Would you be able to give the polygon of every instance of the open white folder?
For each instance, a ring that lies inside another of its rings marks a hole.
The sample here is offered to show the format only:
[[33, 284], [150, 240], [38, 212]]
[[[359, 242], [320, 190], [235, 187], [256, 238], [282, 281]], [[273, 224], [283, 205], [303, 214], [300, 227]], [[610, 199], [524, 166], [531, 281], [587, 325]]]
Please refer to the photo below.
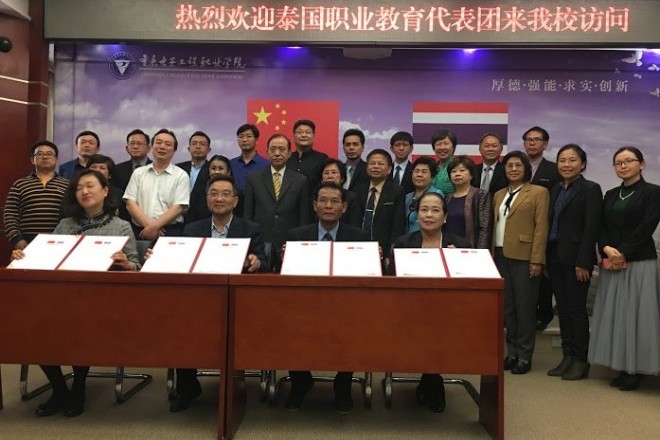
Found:
[[195, 237], [160, 237], [153, 248], [152, 256], [146, 260], [140, 272], [163, 273], [189, 273], [198, 255], [203, 238]]
[[206, 238], [203, 243], [202, 248], [192, 271], [194, 273], [236, 274], [240, 274], [242, 271], [251, 240], [248, 238], [235, 238], [231, 239], [217, 238]]
[[442, 250], [449, 273], [450, 277], [455, 278], [502, 278], [488, 249], [472, 249], [450, 248], [446, 248]]
[[332, 275], [337, 276], [382, 276], [382, 271], [379, 252], [378, 242], [333, 242], [332, 251]]
[[99, 271], [107, 271], [113, 263], [112, 256], [115, 252], [122, 250], [128, 240], [128, 236], [83, 236], [77, 245], [58, 268], [60, 270]]
[[287, 241], [282, 266], [280, 273], [286, 275], [330, 276], [331, 251], [332, 241]]
[[6, 268], [13, 269], [53, 270], [55, 270], [76, 245], [81, 237], [72, 235], [39, 234], [33, 240], [23, 251], [25, 255], [21, 260], [13, 260]]
[[436, 277], [445, 278], [447, 277], [441, 253], [439, 248], [394, 248], [394, 256], [396, 268], [396, 276], [403, 277]]

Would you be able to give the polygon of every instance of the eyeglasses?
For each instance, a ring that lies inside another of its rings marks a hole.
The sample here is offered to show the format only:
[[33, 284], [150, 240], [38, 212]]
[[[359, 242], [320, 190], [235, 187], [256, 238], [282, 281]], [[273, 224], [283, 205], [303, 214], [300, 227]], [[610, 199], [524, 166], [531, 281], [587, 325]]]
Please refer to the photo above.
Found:
[[241, 140], [248, 140], [253, 139], [256, 137], [252, 134], [242, 134], [237, 136], [237, 138]]
[[56, 157], [56, 154], [52, 152], [38, 152], [34, 154], [33, 157], [40, 158], [52, 158]]
[[536, 137], [532, 138], [524, 138], [524, 142], [527, 143], [537, 143], [544, 142], [544, 139], [539, 137]]
[[634, 162], [641, 162], [637, 159], [633, 159], [629, 158], [621, 161], [617, 161], [613, 164], [615, 167], [620, 168], [625, 165], [627, 167], [631, 166]]

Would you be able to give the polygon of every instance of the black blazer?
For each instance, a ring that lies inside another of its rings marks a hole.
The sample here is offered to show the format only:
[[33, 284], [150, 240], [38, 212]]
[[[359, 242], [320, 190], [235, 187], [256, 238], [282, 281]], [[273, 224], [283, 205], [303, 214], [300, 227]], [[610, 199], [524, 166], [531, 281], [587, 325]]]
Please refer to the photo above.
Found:
[[[397, 237], [392, 246], [389, 259], [390, 263], [387, 272], [388, 275], [393, 275], [396, 273], [394, 253], [393, 248], [422, 248], [422, 235], [420, 230]], [[451, 246], [458, 248], [470, 248], [471, 246], [468, 240], [458, 235], [447, 233], [443, 233], [441, 247], [445, 248]]]
[[[227, 238], [250, 238], [251, 240], [248, 250], [248, 254], [254, 254], [260, 261], [260, 271], [266, 271], [268, 262], [265, 254], [262, 230], [260, 226], [255, 223], [237, 216], [233, 216], [227, 234]], [[183, 236], [190, 237], [211, 237], [211, 217], [188, 224], [184, 227]]]
[[[596, 261], [596, 243], [599, 238], [602, 206], [602, 192], [599, 185], [581, 176], [571, 184], [571, 193], [561, 209], [557, 212], [554, 207], [561, 188], [561, 183], [556, 184], [551, 190], [550, 196], [549, 224], [552, 228], [553, 220], [557, 218], [557, 231], [559, 236], [557, 240], [550, 242], [556, 246], [558, 258], [562, 265], [576, 266], [591, 271]], [[548, 254], [548, 261], [552, 262], [553, 255]]]
[[543, 158], [538, 167], [536, 172], [532, 178], [531, 183], [545, 187], [549, 191], [558, 183], [562, 180], [560, 176], [555, 162], [549, 161]]
[[599, 247], [603, 256], [602, 248], [609, 245], [620, 251], [628, 261], [638, 261], [658, 258], [652, 236], [660, 220], [660, 186], [648, 183], [642, 179], [626, 189], [626, 195], [630, 191], [635, 191], [625, 200], [626, 204], [622, 213], [615, 212], [614, 208], [615, 202], [619, 200], [621, 187], [613, 188], [606, 193], [603, 202], [603, 213]]
[[[351, 181], [350, 181], [348, 189], [352, 191], [358, 186], [369, 183], [370, 179], [367, 173], [367, 168], [366, 163], [363, 159], [359, 159], [355, 166], [355, 167]], [[348, 164], [344, 164], [347, 171], [348, 169]]]
[[[188, 208], [184, 216], [184, 223], [186, 224], [205, 218], [209, 215], [206, 199], [206, 185], [209, 179], [209, 162], [205, 160], [205, 162], [200, 170], [190, 194], [190, 200]], [[191, 171], [191, 161], [175, 164], [185, 171], [189, 176]]]
[[275, 249], [280, 249], [290, 229], [305, 224], [309, 223], [309, 191], [308, 182], [306, 177], [287, 166], [283, 176], [280, 192], [280, 197], [276, 201], [270, 165], [265, 169], [248, 175], [245, 188], [243, 209], [245, 218], [259, 223], [263, 229], [265, 241], [271, 241]]
[[[112, 180], [114, 186], [124, 191], [126, 188], [131, 176], [133, 172], [133, 165], [132, 160], [128, 160], [115, 165], [111, 180]], [[153, 162], [149, 159], [147, 159], [147, 165]]]
[[[405, 220], [405, 196], [400, 186], [392, 180], [388, 178], [384, 184], [376, 208], [373, 220], [372, 233], [371, 239], [378, 241], [385, 255], [387, 255], [394, 239], [404, 232]], [[369, 192], [369, 184], [356, 187], [356, 192], [361, 205], [361, 209], [363, 218]]]
[[[340, 222], [336, 237], [336, 241], [370, 241], [369, 234], [363, 230], [349, 225], [342, 222]], [[290, 230], [288, 236], [289, 241], [318, 241], [318, 223], [312, 223], [295, 228]]]
[[[508, 185], [508, 181], [506, 178], [503, 165], [499, 161], [493, 166], [495, 167], [492, 171], [491, 181], [488, 189], [489, 193], [493, 194], [499, 190], [506, 187]], [[482, 179], [483, 169], [483, 164], [476, 165], [475, 176], [472, 177], [471, 185], [476, 188], [480, 188]]]
[[[400, 186], [402, 189], [404, 195], [411, 192], [415, 190], [412, 180], [412, 176], [413, 166], [412, 162], [408, 161], [408, 162], [402, 176]], [[392, 172], [390, 173], [390, 177], [393, 181], [396, 167], [397, 165], [395, 161], [392, 166]]]

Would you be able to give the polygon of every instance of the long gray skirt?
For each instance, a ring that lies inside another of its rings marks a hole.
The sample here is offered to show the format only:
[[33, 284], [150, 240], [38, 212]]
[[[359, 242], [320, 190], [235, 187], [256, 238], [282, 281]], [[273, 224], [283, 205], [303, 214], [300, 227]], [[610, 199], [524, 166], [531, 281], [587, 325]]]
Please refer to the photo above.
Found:
[[655, 259], [635, 262], [629, 262], [626, 270], [617, 271], [600, 270], [600, 277], [595, 300], [588, 357], [590, 363], [603, 365], [618, 371], [624, 371], [630, 374], [646, 374], [657, 375], [660, 371], [660, 273]]

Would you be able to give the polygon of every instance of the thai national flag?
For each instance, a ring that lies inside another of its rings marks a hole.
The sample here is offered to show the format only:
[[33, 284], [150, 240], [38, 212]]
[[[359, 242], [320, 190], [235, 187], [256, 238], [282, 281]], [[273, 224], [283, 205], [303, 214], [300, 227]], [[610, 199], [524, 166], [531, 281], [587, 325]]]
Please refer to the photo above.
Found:
[[414, 156], [429, 155], [434, 156], [435, 154], [431, 145], [431, 140], [435, 131], [442, 129], [449, 130], [456, 134], [458, 142], [455, 154], [472, 156], [481, 161], [478, 149], [478, 142], [482, 135], [488, 132], [496, 133], [502, 138], [504, 145], [503, 155], [507, 153], [508, 123], [508, 103], [454, 102], [414, 102], [413, 107], [413, 120]]

